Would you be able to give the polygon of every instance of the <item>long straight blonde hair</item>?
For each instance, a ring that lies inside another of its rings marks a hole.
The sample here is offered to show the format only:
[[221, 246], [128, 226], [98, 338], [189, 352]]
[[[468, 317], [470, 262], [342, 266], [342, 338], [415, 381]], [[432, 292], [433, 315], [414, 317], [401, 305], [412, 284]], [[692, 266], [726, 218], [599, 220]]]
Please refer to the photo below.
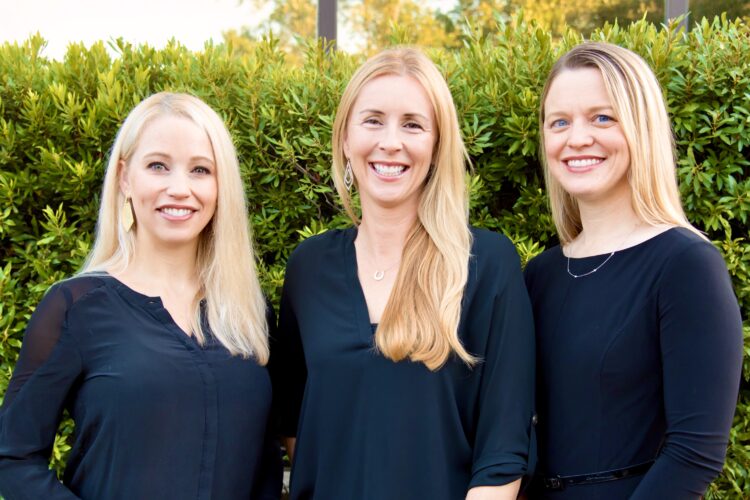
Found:
[[553, 81], [562, 71], [586, 68], [598, 69], [602, 76], [617, 119], [621, 126], [629, 148], [630, 164], [628, 171], [628, 180], [631, 190], [631, 203], [638, 218], [650, 225], [666, 224], [684, 227], [703, 237], [701, 233], [689, 223], [682, 208], [676, 174], [674, 142], [669, 118], [660, 86], [652, 70], [642, 58], [630, 50], [606, 42], [586, 42], [575, 47], [561, 57], [554, 65], [546, 81], [540, 101], [540, 151], [551, 210], [561, 244], [569, 243], [582, 231], [582, 225], [578, 203], [550, 173], [544, 147], [545, 102]]
[[157, 118], [164, 116], [176, 116], [188, 119], [205, 131], [213, 149], [218, 187], [217, 206], [213, 217], [200, 236], [196, 264], [201, 287], [193, 300], [192, 331], [198, 341], [204, 343], [206, 335], [201, 319], [201, 300], [205, 298], [207, 318], [213, 336], [234, 355], [253, 357], [262, 365], [266, 364], [269, 356], [266, 305], [256, 272], [255, 260], [247, 214], [247, 206], [235, 148], [225, 124], [218, 114], [202, 101], [192, 95], [161, 92], [146, 98], [132, 110], [119, 130], [111, 152], [104, 180], [95, 241], [81, 272], [122, 272], [133, 258], [138, 231], [137, 219], [133, 229], [127, 233], [119, 222], [125, 197], [120, 189], [118, 179], [121, 164], [127, 165], [136, 149], [145, 126]]
[[472, 240], [468, 225], [468, 196], [465, 181], [466, 153], [460, 132], [456, 111], [448, 86], [436, 66], [421, 52], [411, 47], [383, 51], [365, 62], [354, 74], [343, 93], [336, 115], [333, 131], [333, 163], [332, 174], [336, 188], [346, 211], [356, 224], [359, 220], [352, 207], [352, 200], [343, 180], [346, 161], [344, 146], [351, 109], [364, 85], [376, 78], [387, 75], [400, 75], [412, 77], [420, 83], [430, 100], [436, 119], [436, 143], [431, 167], [421, 193], [416, 222], [406, 240], [397, 277], [375, 336], [375, 347], [387, 358], [397, 361], [405, 359], [424, 363], [430, 370], [437, 370], [454, 354], [471, 366], [477, 361], [463, 346], [458, 336], [462, 297], [468, 277], [468, 264]]

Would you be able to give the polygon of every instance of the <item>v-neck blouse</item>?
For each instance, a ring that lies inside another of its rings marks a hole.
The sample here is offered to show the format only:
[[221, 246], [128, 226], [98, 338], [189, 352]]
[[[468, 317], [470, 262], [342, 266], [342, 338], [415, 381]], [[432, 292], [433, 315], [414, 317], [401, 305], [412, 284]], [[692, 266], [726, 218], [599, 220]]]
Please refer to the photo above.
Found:
[[281, 304], [279, 333], [272, 350], [272, 371], [284, 435], [297, 436], [291, 483], [291, 499], [367, 500], [428, 498], [432, 500], [462, 500], [470, 487], [507, 484], [527, 473], [533, 448], [532, 438], [534, 351], [534, 337], [529, 301], [523, 282], [517, 253], [507, 238], [474, 228], [468, 281], [463, 298], [459, 336], [466, 349], [483, 360], [472, 370], [455, 356], [434, 373], [418, 362], [389, 360], [374, 350], [373, 328], [358, 277], [354, 243], [356, 228], [345, 230], [333, 230], [302, 242], [289, 259]]
[[[0, 412], [0, 491], [7, 500], [32, 498], [105, 500], [143, 498], [178, 499], [279, 499], [281, 484], [281, 467], [278, 446], [266, 431], [271, 402], [271, 383], [267, 370], [252, 360], [231, 355], [209, 332], [203, 346], [186, 334], [173, 320], [159, 298], [140, 294], [108, 275], [85, 275], [54, 284], [32, 315], [17, 364]], [[61, 484], [48, 467], [49, 452], [64, 408], [75, 421], [75, 436]], [[269, 308], [269, 323], [273, 325], [273, 311]]]

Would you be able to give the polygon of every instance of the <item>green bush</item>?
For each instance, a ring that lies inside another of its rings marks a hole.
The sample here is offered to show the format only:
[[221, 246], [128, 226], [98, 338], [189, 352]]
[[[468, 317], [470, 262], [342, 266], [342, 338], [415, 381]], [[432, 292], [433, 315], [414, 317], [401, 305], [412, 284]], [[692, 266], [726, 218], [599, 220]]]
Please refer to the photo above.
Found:
[[[348, 224], [337, 204], [329, 173], [331, 126], [339, 94], [362, 57], [338, 53], [328, 57], [322, 47], [309, 46], [302, 66], [289, 64], [274, 41], [265, 41], [241, 55], [230, 46], [208, 46], [202, 53], [192, 53], [175, 43], [162, 50], [116, 42], [117, 58], [112, 58], [100, 42], [90, 48], [72, 45], [62, 63], [41, 56], [44, 41], [36, 36], [21, 45], [0, 45], [0, 393], [4, 392], [16, 359], [27, 320], [48, 285], [77, 271], [91, 245], [102, 175], [116, 130], [130, 109], [145, 96], [164, 89], [191, 92], [203, 98], [226, 118], [238, 147], [250, 205], [264, 288], [277, 302], [286, 258], [297, 243], [308, 235]], [[750, 178], [747, 167], [750, 151], [750, 29], [742, 22], [702, 21], [688, 36], [670, 27], [661, 29], [643, 21], [629, 26], [606, 25], [591, 37], [621, 44], [643, 55], [655, 70], [665, 90], [676, 133], [682, 194], [690, 220], [704, 230], [725, 256], [745, 318], [750, 318], [750, 247], [747, 228], [750, 211]], [[461, 51], [430, 53], [444, 71], [453, 90], [474, 169], [471, 178], [471, 217], [474, 224], [506, 233], [516, 244], [524, 262], [556, 241], [547, 207], [538, 159], [537, 109], [540, 90], [550, 66], [561, 53], [581, 40], [580, 34], [570, 31], [558, 41], [532, 22], [516, 18], [489, 37], [471, 40]], [[740, 399], [724, 473], [710, 488], [707, 498], [734, 498], [750, 494], [750, 364], [746, 358]], [[59, 468], [64, 461], [71, 424], [67, 419], [55, 444], [53, 463]], [[750, 327], [745, 322], [745, 351], [750, 355]]]

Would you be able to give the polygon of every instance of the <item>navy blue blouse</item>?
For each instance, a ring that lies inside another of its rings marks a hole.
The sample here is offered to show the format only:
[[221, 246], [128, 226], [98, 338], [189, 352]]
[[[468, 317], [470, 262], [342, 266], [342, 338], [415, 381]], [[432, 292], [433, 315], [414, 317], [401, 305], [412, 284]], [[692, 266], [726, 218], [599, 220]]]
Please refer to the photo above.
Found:
[[[632, 466], [656, 459], [647, 474], [605, 483], [566, 487], [563, 491], [535, 491], [529, 498], [584, 500], [589, 499], [694, 499], [703, 494], [711, 481], [721, 472], [737, 397], [742, 361], [742, 327], [739, 309], [724, 262], [716, 248], [685, 228], [673, 228], [647, 241], [618, 252], [595, 273], [575, 280], [566, 270], [567, 260], [558, 246], [528, 263], [526, 277], [536, 320], [538, 355], [539, 471], [546, 476], [587, 474]], [[570, 272], [581, 275], [601, 264], [608, 255], [570, 259]]]
[[[91, 500], [138, 499], [279, 499], [281, 487], [281, 466], [279, 449], [266, 431], [271, 402], [271, 385], [267, 370], [252, 360], [233, 356], [210, 335], [203, 346], [187, 335], [174, 322], [158, 297], [149, 297], [136, 292], [110, 276], [81, 276], [55, 284], [46, 295], [29, 321], [20, 356], [0, 411], [0, 492], [8, 499], [87, 499]], [[48, 467], [50, 452], [63, 409], [68, 410], [75, 423], [75, 437], [62, 484]], [[273, 314], [269, 307], [269, 323], [273, 325]]]
[[298, 436], [291, 479], [291, 499], [356, 500], [463, 500], [471, 486], [506, 484], [528, 473], [532, 442], [534, 366], [534, 340], [531, 311], [516, 252], [508, 239], [483, 230], [473, 230], [474, 240], [458, 335], [469, 352], [483, 359], [473, 370], [455, 357], [434, 373], [421, 363], [391, 361], [374, 351], [373, 330], [358, 277], [354, 243], [356, 229], [330, 231], [302, 242], [289, 259], [281, 306], [278, 340], [272, 351], [274, 390], [278, 394], [284, 435]]

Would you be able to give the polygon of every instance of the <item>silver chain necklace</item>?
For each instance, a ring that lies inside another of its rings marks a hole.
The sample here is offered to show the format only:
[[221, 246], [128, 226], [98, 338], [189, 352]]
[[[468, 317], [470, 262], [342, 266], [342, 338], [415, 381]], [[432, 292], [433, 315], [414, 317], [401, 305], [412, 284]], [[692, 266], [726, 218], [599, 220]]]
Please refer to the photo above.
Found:
[[629, 232], [618, 248], [610, 253], [603, 262], [591, 270], [586, 272], [582, 274], [574, 274], [570, 269], [570, 256], [567, 256], [567, 273], [572, 277], [576, 279], [588, 276], [595, 273], [600, 269], [618, 252], [622, 250], [626, 243], [640, 225], [640, 223], [637, 223], [631, 232]]
[[372, 260], [375, 264], [375, 270], [372, 277], [375, 281], [383, 281], [386, 272], [390, 271], [400, 264], [401, 258], [394, 264], [387, 268], [378, 268], [380, 267], [375, 256], [374, 252], [371, 252], [371, 256]]

